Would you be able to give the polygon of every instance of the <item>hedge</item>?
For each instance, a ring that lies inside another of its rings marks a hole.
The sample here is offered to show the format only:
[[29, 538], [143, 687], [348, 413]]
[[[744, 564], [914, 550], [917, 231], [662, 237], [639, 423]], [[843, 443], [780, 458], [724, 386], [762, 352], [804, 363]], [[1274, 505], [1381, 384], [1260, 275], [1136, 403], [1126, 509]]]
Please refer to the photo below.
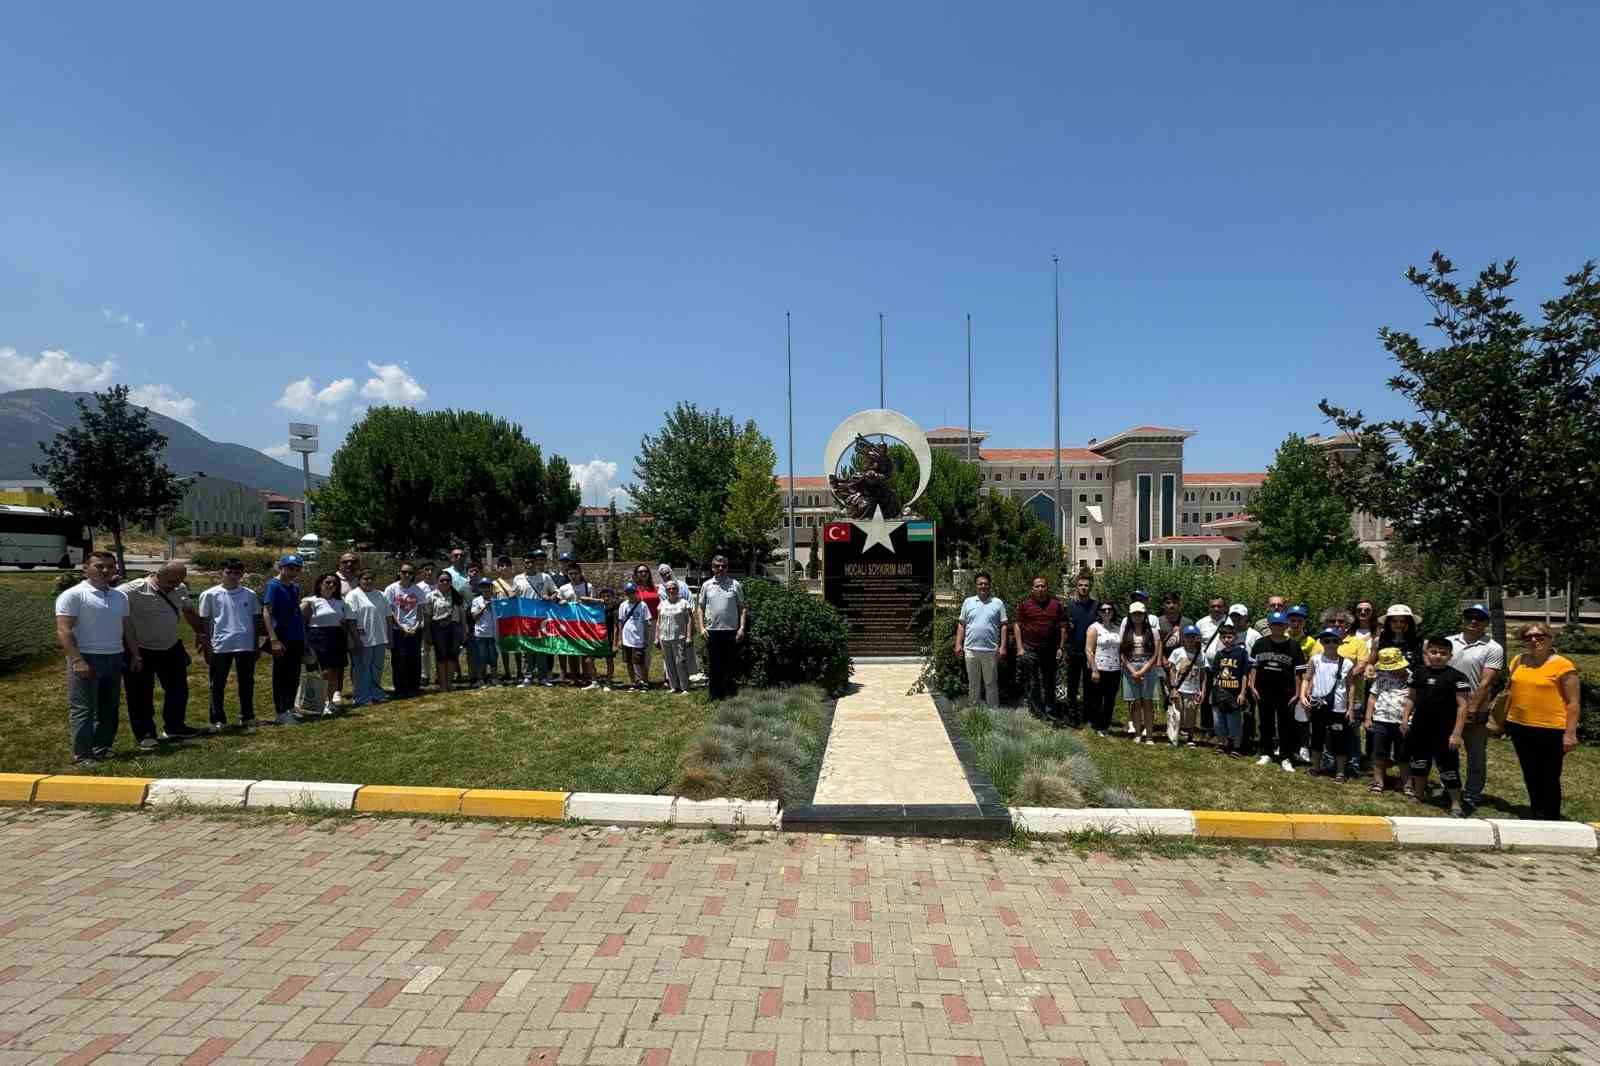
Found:
[[841, 612], [799, 587], [755, 579], [742, 583], [751, 614], [743, 656], [745, 672], [751, 684], [763, 688], [803, 684], [816, 685], [832, 696], [844, 695], [851, 671], [848, 624]]

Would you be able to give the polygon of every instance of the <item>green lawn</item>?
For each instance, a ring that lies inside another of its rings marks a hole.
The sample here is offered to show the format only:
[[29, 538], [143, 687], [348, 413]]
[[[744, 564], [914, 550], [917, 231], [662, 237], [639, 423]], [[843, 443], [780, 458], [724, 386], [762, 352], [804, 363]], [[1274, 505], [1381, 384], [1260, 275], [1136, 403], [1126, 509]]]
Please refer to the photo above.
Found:
[[[1301, 767], [1292, 775], [1275, 765], [1256, 766], [1253, 758], [1227, 758], [1206, 747], [1172, 749], [1163, 742], [1155, 747], [1135, 745], [1123, 735], [1103, 739], [1085, 729], [1079, 733], [1108, 786], [1121, 786], [1133, 792], [1144, 806], [1163, 808], [1384, 815], [1446, 815], [1448, 805], [1439, 797], [1431, 804], [1412, 804], [1397, 790], [1380, 796], [1369, 793], [1370, 773], [1339, 786], [1327, 777], [1307, 775]], [[1480, 817], [1527, 817], [1527, 797], [1517, 759], [1508, 739], [1489, 741], [1489, 772]], [[1586, 821], [1600, 820], [1600, 747], [1582, 744], [1566, 761], [1563, 777], [1564, 809], [1568, 818]], [[1431, 777], [1437, 789], [1437, 769]]]
[[[95, 773], [125, 776], [319, 780], [361, 783], [651, 793], [670, 787], [683, 749], [711, 714], [702, 689], [683, 697], [656, 690], [646, 693], [587, 691], [561, 687], [430, 693], [419, 698], [360, 709], [350, 708], [338, 718], [284, 727], [260, 727], [254, 734], [228, 733], [165, 746], [156, 756], [138, 753], [126, 721], [126, 702], [114, 756]], [[64, 666], [53, 654], [0, 677], [0, 770], [12, 772], [73, 772], [67, 733]], [[50, 610], [41, 586], [53, 576], [0, 574], [0, 612], [27, 604], [31, 614]], [[209, 695], [204, 663], [196, 656], [190, 670], [189, 724], [203, 728], [208, 718]], [[264, 656], [255, 671], [257, 719], [271, 718], [270, 663]], [[238, 723], [237, 686], [230, 682], [225, 705], [229, 722]], [[652, 671], [659, 680], [659, 661], [652, 660]]]

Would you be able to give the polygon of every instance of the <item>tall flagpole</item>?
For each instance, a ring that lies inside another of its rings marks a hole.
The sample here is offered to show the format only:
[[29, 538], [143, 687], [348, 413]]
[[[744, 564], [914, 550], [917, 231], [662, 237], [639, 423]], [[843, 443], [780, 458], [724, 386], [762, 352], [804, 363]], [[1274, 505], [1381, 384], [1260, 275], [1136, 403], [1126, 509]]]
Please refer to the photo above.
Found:
[[1066, 555], [1068, 525], [1062, 509], [1062, 484], [1060, 414], [1060, 318], [1059, 259], [1053, 254], [1055, 316], [1054, 331], [1054, 453], [1055, 459], [1054, 470], [1055, 486], [1054, 501], [1063, 561]]
[[973, 443], [972, 438], [973, 426], [972, 403], [972, 347], [971, 316], [969, 312], [966, 316], [967, 368], [967, 419], [968, 441], [968, 456], [969, 464], [973, 459]]
[[880, 311], [879, 316], [880, 336], [880, 409], [885, 407], [885, 356], [884, 333], [884, 315]]
[[[795, 552], [795, 484], [794, 461], [793, 412], [792, 341], [792, 330], [790, 320], [790, 312], [786, 311], [786, 354], [788, 370], [787, 409], [789, 446], [788, 526], [788, 560], [786, 570], [786, 579], [792, 581], [794, 576]], [[817, 550], [814, 541], [812, 551]]]

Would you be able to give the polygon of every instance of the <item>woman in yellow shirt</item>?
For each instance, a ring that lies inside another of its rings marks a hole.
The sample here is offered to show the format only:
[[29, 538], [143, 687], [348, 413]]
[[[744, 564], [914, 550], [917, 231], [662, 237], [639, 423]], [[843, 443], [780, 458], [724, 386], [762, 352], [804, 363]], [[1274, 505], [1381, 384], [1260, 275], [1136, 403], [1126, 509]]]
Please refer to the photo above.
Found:
[[1524, 625], [1518, 635], [1526, 650], [1510, 664], [1507, 728], [1519, 759], [1534, 819], [1561, 820], [1561, 775], [1565, 754], [1576, 748], [1580, 698], [1580, 679], [1574, 663], [1555, 652], [1550, 631], [1540, 623]]

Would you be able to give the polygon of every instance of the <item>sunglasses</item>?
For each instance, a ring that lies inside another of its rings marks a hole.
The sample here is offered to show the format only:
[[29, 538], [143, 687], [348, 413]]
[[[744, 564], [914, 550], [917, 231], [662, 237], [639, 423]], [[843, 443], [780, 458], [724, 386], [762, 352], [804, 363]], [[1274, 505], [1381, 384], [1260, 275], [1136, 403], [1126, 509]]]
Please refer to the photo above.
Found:
[[1534, 634], [1520, 639], [1523, 644], [1542, 644], [1550, 641], [1551, 637], [1541, 634]]
[[401, 570], [399, 572], [401, 576], [412, 576], [415, 571], [409, 570]]
[[229, 568], [222, 571], [227, 574], [241, 575], [245, 572], [241, 569]]
[[1111, 613], [1113, 610], [1113, 608], [1108, 606], [1103, 606], [1098, 609], [1102, 613]]

